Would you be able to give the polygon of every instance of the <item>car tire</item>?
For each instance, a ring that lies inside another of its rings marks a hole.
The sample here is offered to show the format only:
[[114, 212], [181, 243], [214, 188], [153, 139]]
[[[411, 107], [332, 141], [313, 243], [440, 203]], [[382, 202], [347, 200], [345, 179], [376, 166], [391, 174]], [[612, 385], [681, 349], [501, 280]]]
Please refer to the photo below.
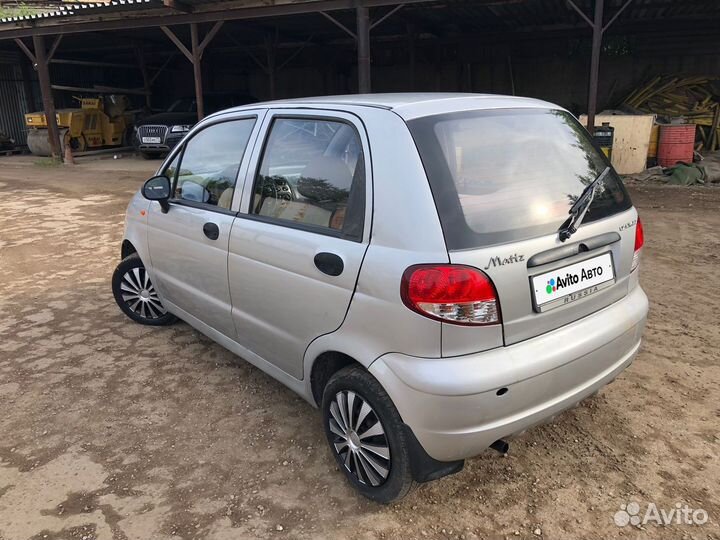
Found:
[[354, 488], [367, 498], [380, 503], [390, 503], [405, 497], [414, 486], [411, 468], [409, 446], [403, 422], [393, 402], [377, 380], [361, 366], [349, 366], [339, 371], [332, 376], [325, 387], [322, 402], [323, 424], [330, 449], [340, 469]]
[[138, 323], [153, 326], [160, 326], [172, 324], [178, 320], [176, 316], [166, 311], [139, 256], [135, 253], [122, 260], [115, 269], [112, 278], [112, 288], [114, 297], [119, 307], [129, 318]]

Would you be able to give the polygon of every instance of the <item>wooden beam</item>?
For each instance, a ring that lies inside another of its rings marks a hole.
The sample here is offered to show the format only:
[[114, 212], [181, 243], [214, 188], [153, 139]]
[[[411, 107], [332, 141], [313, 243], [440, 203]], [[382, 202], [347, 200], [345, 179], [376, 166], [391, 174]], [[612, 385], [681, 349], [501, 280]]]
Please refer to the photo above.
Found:
[[21, 39], [17, 38], [14, 40], [21, 50], [24, 52], [34, 66], [36, 64], [36, 60], [35, 56], [24, 43]]
[[149, 80], [149, 86], [152, 87], [152, 86], [160, 75], [166, 68], [177, 53], [171, 53], [165, 61], [156, 72]]
[[509, 50], [507, 56], [508, 74], [509, 76], [512, 95], [515, 96], [516, 94], [515, 82], [513, 66], [512, 61], [512, 56]]
[[226, 34], [230, 39], [236, 46], [244, 51], [256, 64], [265, 74], [268, 74], [268, 67], [260, 61], [258, 57], [246, 46], [237, 40], [235, 36], [231, 34]]
[[[293, 2], [263, 6], [226, 8], [222, 11], [208, 11], [174, 14], [158, 14], [156, 9], [152, 15], [130, 18], [126, 14], [113, 18], [107, 15], [95, 20], [71, 23], [64, 21], [60, 23], [49, 18], [47, 24], [28, 26], [16, 29], [0, 31], [0, 40], [35, 35], [51, 35], [114, 30], [124, 30], [182, 24], [215, 22], [219, 20], [244, 20], [301, 14], [354, 9], [357, 4], [356, 0], [318, 0], [311, 2]], [[398, 0], [363, 0], [362, 5], [369, 8], [383, 6], [396, 5]], [[428, 3], [433, 0], [403, 0], [404, 4]]]
[[194, 8], [190, 5], [180, 0], [163, 0], [163, 5], [169, 8], [185, 13], [192, 13]]
[[590, 18], [586, 16], [584, 12], [577, 6], [573, 0], [566, 0], [569, 4], [587, 23], [589, 25], [594, 28], [594, 23], [590, 19]]
[[632, 1], [633, 0], [627, 0], [619, 9], [606, 25], [602, 28], [603, 33], [610, 27], [625, 9], [629, 6]]
[[193, 67], [197, 110], [198, 122], [204, 118], [204, 107], [202, 82], [201, 59], [202, 52], [199, 47], [198, 28], [197, 23], [191, 23], [190, 27], [192, 51], [193, 61], [192, 59]]
[[319, 13], [334, 24], [340, 28], [345, 32], [357, 40], [357, 35], [336, 19], [330, 15], [323, 11], [320, 11]]
[[63, 85], [58, 85], [52, 84], [51, 89], [58, 90], [75, 92], [92, 93], [124, 94], [141, 95], [146, 95], [147, 93], [144, 89], [122, 88], [99, 85], [95, 85], [92, 87], [82, 87]]
[[358, 72], [358, 93], [371, 93], [371, 88], [370, 27], [369, 13], [369, 9], [365, 7], [356, 7], [357, 46]]
[[194, 58], [193, 54], [189, 51], [176, 35], [166, 26], [159, 26], [162, 30], [168, 37], [186, 57], [192, 64], [194, 62]]
[[416, 88], [416, 71], [417, 73], [416, 64], [416, 46], [417, 34], [413, 23], [406, 23], [406, 35], [408, 56], [409, 72], [410, 73], [409, 80], [409, 89], [414, 92]]
[[47, 55], [47, 62], [51, 61], [64, 35], [60, 34], [58, 35], [57, 35]]
[[279, 70], [283, 68], [299, 54], [306, 48], [309, 43], [311, 43], [314, 37], [314, 34], [311, 34], [305, 42], [299, 47], [284, 61], [280, 65], [277, 69]]
[[150, 81], [146, 63], [145, 60], [144, 50], [139, 46], [135, 47], [135, 52], [138, 63], [138, 67], [141, 73], [143, 81], [143, 87], [146, 94], [146, 107], [150, 110], [152, 109], [151, 102], [151, 94]]
[[33, 112], [36, 108], [32, 81], [29, 68], [27, 62], [20, 62], [19, 61], [22, 79], [26, 112]]
[[222, 27], [225, 21], [217, 21], [202, 41], [199, 46], [201, 56], [207, 46], [217, 34]]
[[276, 68], [275, 70], [276, 58], [276, 46], [275, 48], [276, 37], [274, 38], [269, 34], [265, 36], [265, 41], [267, 65], [267, 70], [270, 99], [275, 99], [276, 95], [276, 80], [275, 76]]
[[44, 114], [46, 118], [51, 152], [53, 158], [62, 160], [61, 146], [55, 108], [53, 98], [45, 46], [44, 37], [36, 35], [33, 39], [38, 77], [42, 96]]
[[378, 25], [380, 24], [399, 10], [403, 8], [406, 4], [399, 4], [377, 20], [370, 24], [370, 30], [374, 29]]
[[604, 4], [604, 0], [595, 0], [595, 6], [593, 32], [589, 81], [588, 100], [587, 130], [592, 134], [595, 128], [594, 124], [597, 106], [597, 102], [599, 75], [599, 71], [600, 53], [602, 44], [603, 30]]

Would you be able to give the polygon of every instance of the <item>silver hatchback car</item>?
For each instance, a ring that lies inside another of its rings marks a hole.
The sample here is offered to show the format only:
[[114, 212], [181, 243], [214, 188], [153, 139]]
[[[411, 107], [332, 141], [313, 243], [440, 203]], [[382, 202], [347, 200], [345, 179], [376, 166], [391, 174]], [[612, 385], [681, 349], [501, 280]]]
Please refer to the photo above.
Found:
[[193, 128], [129, 204], [120, 262], [113, 276], [113, 293], [122, 311], [139, 324], [165, 325], [179, 318], [291, 388], [319, 409], [331, 452], [350, 483], [365, 496], [384, 503], [403, 497], [413, 485], [459, 471], [466, 459], [490, 447], [506, 451], [504, 439], [554, 417], [613, 380], [631, 363], [639, 349], [649, 303], [637, 280], [643, 238], [641, 222], [620, 179], [576, 119], [560, 107], [534, 99], [470, 94], [376, 94], [289, 100], [235, 108], [208, 117]]

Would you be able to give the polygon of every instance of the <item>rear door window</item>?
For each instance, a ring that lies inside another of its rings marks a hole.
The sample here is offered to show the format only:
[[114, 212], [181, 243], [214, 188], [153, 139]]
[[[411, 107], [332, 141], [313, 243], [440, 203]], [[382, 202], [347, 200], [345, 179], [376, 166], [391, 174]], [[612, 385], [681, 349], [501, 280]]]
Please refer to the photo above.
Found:
[[[555, 232], [567, 218], [569, 209], [584, 189], [608, 166], [608, 162], [593, 142], [586, 130], [568, 112], [548, 109], [500, 109], [498, 110], [462, 112], [419, 118], [408, 123], [417, 145], [430, 182], [449, 249], [466, 249], [526, 239]], [[588, 223], [628, 209], [631, 205], [630, 199], [617, 174], [613, 170], [599, 187], [583, 222]]]

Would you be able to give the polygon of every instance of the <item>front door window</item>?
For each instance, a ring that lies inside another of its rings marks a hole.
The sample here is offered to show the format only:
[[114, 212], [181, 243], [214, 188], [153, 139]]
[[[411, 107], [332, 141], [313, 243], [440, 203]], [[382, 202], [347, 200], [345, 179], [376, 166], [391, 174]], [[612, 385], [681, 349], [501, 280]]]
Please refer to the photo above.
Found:
[[223, 122], [211, 125], [196, 134], [185, 143], [176, 176], [173, 199], [229, 210], [233, 197], [239, 166], [256, 120], [252, 118]]

